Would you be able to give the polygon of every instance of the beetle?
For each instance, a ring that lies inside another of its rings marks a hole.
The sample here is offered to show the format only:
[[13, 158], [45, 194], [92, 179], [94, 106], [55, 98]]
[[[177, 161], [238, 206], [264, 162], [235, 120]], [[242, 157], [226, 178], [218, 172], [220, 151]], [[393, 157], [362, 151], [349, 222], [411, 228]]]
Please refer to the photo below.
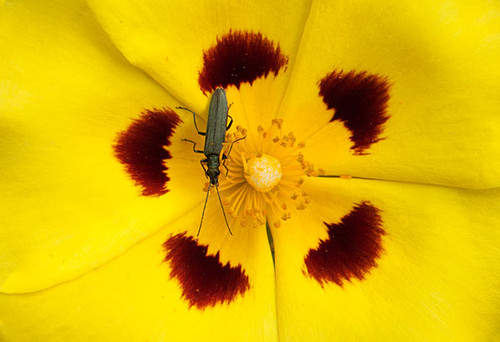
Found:
[[[181, 140], [193, 143], [193, 151], [196, 153], [203, 153], [206, 158], [201, 160], [200, 163], [206, 175], [210, 180], [205, 201], [197, 236], [198, 236], [201, 230], [204, 215], [211, 185], [216, 188], [217, 193], [224, 217], [229, 233], [233, 235], [228, 223], [222, 202], [220, 196], [218, 188], [218, 178], [220, 174], [220, 157], [225, 139], [226, 132], [231, 126], [234, 120], [228, 114], [229, 109], [225, 91], [223, 88], [217, 88], [212, 95], [209, 107], [206, 131], [202, 132], [198, 129], [196, 121], [196, 114], [188, 108], [182, 107], [175, 108], [186, 110], [192, 113], [195, 127], [199, 135], [205, 136], [205, 144], [203, 150], [196, 150], [196, 142], [188, 139]], [[227, 175], [228, 171], [225, 162], [231, 151], [234, 143], [247, 137], [246, 136], [232, 142], [227, 155], [222, 153], [223, 166], [225, 167]], [[227, 121], [229, 117], [230, 121], [228, 125]]]

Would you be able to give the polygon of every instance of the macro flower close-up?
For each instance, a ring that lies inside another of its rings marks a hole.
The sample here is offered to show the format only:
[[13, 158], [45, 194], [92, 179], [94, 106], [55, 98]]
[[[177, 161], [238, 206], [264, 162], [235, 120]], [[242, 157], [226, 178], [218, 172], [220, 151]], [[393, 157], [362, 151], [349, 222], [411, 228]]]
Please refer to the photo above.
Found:
[[500, 44], [500, 5], [499, 1], [442, 0], [421, 2], [346, 0], [236, 1], [83, 0], [3, 1], [0, 6], [0, 342], [161, 341], [452, 341], [475, 342], [500, 341]]

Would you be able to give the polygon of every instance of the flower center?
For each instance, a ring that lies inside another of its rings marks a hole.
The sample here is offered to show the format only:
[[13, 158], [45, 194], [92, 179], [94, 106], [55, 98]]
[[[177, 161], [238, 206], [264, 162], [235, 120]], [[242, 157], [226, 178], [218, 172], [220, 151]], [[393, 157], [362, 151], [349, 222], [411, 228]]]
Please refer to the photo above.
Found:
[[282, 171], [280, 162], [275, 158], [266, 154], [259, 156], [250, 158], [244, 161], [244, 175], [248, 183], [255, 189], [260, 192], [268, 192], [278, 184], [282, 177]]
[[306, 144], [297, 142], [293, 132], [282, 133], [282, 120], [273, 120], [269, 130], [259, 126], [256, 133], [252, 136], [248, 135], [246, 130], [238, 126], [236, 133], [226, 133], [226, 147], [224, 152], [226, 155], [231, 151], [226, 164], [228, 171], [227, 176], [222, 172], [219, 189], [225, 205], [226, 213], [237, 219], [241, 226], [254, 226], [268, 222], [276, 227], [281, 226], [281, 220], [286, 220], [292, 217], [294, 211], [305, 209], [309, 201], [307, 194], [302, 188], [305, 177], [314, 176], [325, 172], [321, 169], [315, 170], [312, 164], [306, 161], [301, 151]]

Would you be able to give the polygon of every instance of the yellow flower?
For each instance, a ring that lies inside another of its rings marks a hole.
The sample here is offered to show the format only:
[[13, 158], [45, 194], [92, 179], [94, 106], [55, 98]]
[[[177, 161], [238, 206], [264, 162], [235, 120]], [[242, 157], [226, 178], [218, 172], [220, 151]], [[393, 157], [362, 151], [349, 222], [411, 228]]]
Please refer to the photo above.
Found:
[[[4, 1], [0, 13], [0, 341], [390, 341], [497, 341], [499, 337], [500, 288], [500, 114], [500, 4], [492, 1], [430, 1], [411, 4], [399, 1], [198, 1], [52, 1]], [[210, 97], [215, 89], [224, 87], [233, 121], [223, 151], [230, 156], [220, 170], [218, 189], [232, 235], [228, 231], [217, 195], [210, 194], [199, 236], [207, 179], [189, 140], [202, 147], [205, 138], [197, 134], [191, 112], [175, 108], [181, 106], [194, 110], [199, 130], [204, 131]]]

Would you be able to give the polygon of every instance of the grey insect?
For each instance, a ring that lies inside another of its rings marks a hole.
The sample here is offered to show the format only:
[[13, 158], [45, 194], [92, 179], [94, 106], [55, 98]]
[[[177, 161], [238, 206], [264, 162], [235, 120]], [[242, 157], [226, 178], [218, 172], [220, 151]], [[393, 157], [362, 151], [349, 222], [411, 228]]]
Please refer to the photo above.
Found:
[[[209, 107], [206, 131], [202, 132], [198, 129], [196, 121], [196, 114], [187, 108], [183, 107], [176, 107], [179, 109], [183, 109], [193, 113], [194, 125], [199, 135], [205, 136], [205, 143], [204, 150], [196, 150], [196, 142], [188, 139], [181, 140], [193, 143], [193, 151], [196, 153], [203, 153], [206, 158], [201, 160], [200, 163], [206, 175], [210, 180], [199, 227], [197, 237], [201, 230], [204, 215], [211, 185], [215, 186], [226, 224], [230, 234], [233, 235], [228, 223], [222, 202], [220, 196], [218, 188], [218, 178], [220, 174], [220, 157], [225, 139], [226, 132], [231, 126], [234, 120], [228, 114], [229, 109], [227, 100], [225, 90], [221, 88], [217, 88], [212, 95]], [[227, 155], [222, 153], [223, 166], [225, 167], [227, 175], [228, 171], [225, 162], [231, 151], [234, 143], [245, 138], [246, 136], [233, 141]], [[230, 121], [228, 125], [227, 121], [229, 117]]]

